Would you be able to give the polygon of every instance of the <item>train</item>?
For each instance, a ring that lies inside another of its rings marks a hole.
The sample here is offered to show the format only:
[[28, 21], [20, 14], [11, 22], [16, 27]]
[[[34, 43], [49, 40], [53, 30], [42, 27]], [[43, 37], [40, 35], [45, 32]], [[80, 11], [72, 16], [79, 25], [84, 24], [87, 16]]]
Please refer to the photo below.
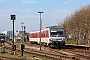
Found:
[[58, 48], [65, 45], [66, 37], [66, 31], [64, 27], [60, 26], [50, 26], [46, 27], [46, 29], [41, 30], [41, 41], [40, 40], [40, 31], [38, 31], [30, 32], [30, 36], [29, 39], [30, 43], [35, 43], [40, 44], [40, 43], [41, 42], [41, 44], [47, 45], [47, 46], [54, 47]]

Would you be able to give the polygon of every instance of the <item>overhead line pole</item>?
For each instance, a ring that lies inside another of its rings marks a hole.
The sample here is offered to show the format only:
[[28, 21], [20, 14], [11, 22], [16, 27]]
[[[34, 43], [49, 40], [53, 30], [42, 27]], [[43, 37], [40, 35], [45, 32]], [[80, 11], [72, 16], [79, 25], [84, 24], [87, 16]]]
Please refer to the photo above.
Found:
[[40, 52], [41, 50], [41, 34], [42, 24], [41, 17], [41, 13], [45, 13], [43, 12], [37, 12], [40, 13], [40, 35], [39, 33], [40, 37], [40, 43], [39, 41], [40, 45]]

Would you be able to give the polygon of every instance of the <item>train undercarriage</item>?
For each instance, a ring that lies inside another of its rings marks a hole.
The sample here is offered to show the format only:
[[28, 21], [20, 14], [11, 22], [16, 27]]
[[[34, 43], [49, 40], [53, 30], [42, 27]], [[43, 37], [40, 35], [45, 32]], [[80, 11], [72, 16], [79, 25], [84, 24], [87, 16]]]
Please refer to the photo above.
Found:
[[60, 47], [65, 45], [65, 42], [59, 41], [53, 41], [53, 43], [50, 43], [49, 46], [52, 47], [56, 48], [60, 48]]
[[[60, 47], [65, 45], [65, 41], [53, 41], [53, 42], [48, 44], [44, 42], [41, 42], [41, 45], [48, 46], [52, 48], [60, 48]], [[30, 43], [33, 44], [38, 44], [38, 42], [31, 41]]]

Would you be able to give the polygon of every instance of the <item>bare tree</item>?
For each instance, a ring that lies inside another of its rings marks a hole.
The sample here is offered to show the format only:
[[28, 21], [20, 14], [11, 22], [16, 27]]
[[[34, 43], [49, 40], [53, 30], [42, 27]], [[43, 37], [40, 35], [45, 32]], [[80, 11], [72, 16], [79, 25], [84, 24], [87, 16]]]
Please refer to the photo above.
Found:
[[63, 23], [57, 25], [61, 25], [65, 27], [66, 29], [67, 39], [69, 35], [72, 35], [72, 39], [76, 41], [77, 43], [78, 45], [78, 43], [81, 44], [86, 44], [87, 42], [90, 43], [88, 42], [90, 38], [90, 5], [86, 5], [88, 6], [84, 6], [77, 10], [72, 14], [71, 15], [66, 17], [63, 22]]

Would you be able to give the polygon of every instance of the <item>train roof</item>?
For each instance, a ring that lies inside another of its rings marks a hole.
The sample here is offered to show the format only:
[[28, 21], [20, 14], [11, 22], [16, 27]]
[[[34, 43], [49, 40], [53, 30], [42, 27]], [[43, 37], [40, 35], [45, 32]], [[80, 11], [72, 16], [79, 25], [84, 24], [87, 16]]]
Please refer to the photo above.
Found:
[[45, 28], [65, 28], [61, 26], [55, 26], [57, 25], [53, 26], [49, 26]]
[[[64, 27], [60, 26], [55, 26], [57, 25], [53, 26], [49, 26], [45, 28], [47, 29], [43, 29], [40, 31], [49, 30], [49, 28], [53, 29], [51, 28], [58, 29], [64, 29]], [[30, 32], [30, 33], [41, 32], [39, 31], [32, 31], [34, 32]]]
[[[41, 31], [50, 30], [48, 28], [46, 29], [42, 29]], [[31, 33], [40, 32], [39, 30], [37, 31], [29, 32]]]

